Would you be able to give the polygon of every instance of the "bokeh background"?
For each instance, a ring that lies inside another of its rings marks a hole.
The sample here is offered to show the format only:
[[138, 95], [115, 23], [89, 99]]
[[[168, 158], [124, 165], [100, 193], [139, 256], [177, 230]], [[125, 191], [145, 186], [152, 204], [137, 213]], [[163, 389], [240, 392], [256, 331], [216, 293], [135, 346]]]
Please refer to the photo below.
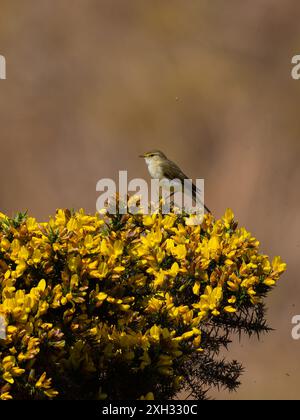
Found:
[[104, 177], [117, 179], [118, 171], [127, 169], [130, 177], [148, 177], [144, 162], [136, 156], [149, 149], [160, 148], [181, 166], [188, 175], [194, 178], [205, 178], [206, 203], [219, 218], [228, 206], [233, 209], [241, 225], [245, 225], [261, 242], [262, 251], [271, 255], [281, 255], [288, 264], [288, 271], [268, 300], [270, 325], [277, 330], [257, 341], [255, 337], [235, 339], [228, 356], [242, 361], [246, 368], [240, 389], [235, 394], [215, 393], [216, 398], [247, 399], [262, 398], [283, 399], [300, 398], [300, 342], [291, 338], [291, 316], [300, 313], [300, 281], [299, 276], [300, 228], [299, 163], [300, 141], [300, 82], [291, 78], [291, 57], [300, 53], [299, 0], [293, 0], [158, 0], [1, 0], [0, 27], [0, 51], [7, 59], [7, 81], [0, 81], [0, 210], [10, 215], [20, 210], [24, 210], [44, 221], [59, 207], [84, 208], [94, 213], [97, 194], [95, 188], [97, 180]]

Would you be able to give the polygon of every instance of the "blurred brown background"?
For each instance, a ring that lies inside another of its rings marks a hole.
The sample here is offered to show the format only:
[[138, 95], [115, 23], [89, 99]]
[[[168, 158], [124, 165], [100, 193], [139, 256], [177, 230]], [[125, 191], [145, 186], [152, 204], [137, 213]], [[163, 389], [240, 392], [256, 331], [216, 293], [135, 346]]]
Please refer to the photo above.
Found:
[[8, 80], [0, 82], [0, 150], [1, 156], [0, 210], [10, 215], [19, 210], [27, 210], [43, 221], [59, 207], [82, 207], [94, 213], [97, 195], [95, 188], [97, 180], [104, 177], [116, 178], [119, 170], [128, 169], [130, 177], [148, 177], [144, 162], [136, 156], [150, 148], [161, 148], [193, 178], [204, 177], [206, 182], [206, 202], [219, 218], [228, 206], [233, 209], [240, 224], [245, 225], [261, 242], [262, 250], [272, 256], [280, 254], [288, 264], [288, 271], [268, 300], [270, 324], [277, 330], [257, 342], [256, 338], [236, 340], [228, 356], [243, 361], [246, 368], [240, 388], [236, 394], [216, 393], [217, 398], [251, 399], [256, 398], [300, 398], [300, 342], [291, 339], [291, 317], [300, 312], [298, 266], [300, 247], [299, 220], [300, 82], [291, 78], [291, 56], [300, 53], [299, 0], [197, 0], [26, 0], [1, 0], [0, 29], [0, 54], [6, 55]]

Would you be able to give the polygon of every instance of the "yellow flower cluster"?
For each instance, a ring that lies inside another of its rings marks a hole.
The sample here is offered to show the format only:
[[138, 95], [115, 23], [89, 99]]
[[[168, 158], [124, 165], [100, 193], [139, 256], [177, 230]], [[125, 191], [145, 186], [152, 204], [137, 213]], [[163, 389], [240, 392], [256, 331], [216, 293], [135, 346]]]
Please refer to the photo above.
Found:
[[[89, 216], [83, 211], [58, 210], [55, 216], [46, 223], [38, 223], [34, 218], [25, 216], [13, 221], [0, 213], [0, 323], [5, 330], [5, 336], [0, 337], [0, 399], [23, 398], [62, 398], [67, 387], [64, 378], [80, 378], [79, 383], [97, 383], [97, 390], [89, 397], [103, 399], [112, 397], [107, 386], [112, 367], [126, 369], [131, 375], [140, 374], [154, 377], [156, 382], [168, 378], [172, 387], [178, 387], [182, 379], [177, 369], [183, 359], [196, 352], [201, 352], [201, 326], [213, 317], [233, 316], [243, 304], [256, 305], [269, 289], [274, 285], [287, 266], [276, 256], [271, 264], [267, 256], [259, 253], [257, 240], [243, 228], [238, 228], [231, 210], [227, 210], [223, 218], [216, 220], [210, 215], [205, 215], [202, 225], [192, 226], [188, 218], [174, 214], [162, 215]], [[155, 397], [155, 389], [141, 388], [138, 398]]]

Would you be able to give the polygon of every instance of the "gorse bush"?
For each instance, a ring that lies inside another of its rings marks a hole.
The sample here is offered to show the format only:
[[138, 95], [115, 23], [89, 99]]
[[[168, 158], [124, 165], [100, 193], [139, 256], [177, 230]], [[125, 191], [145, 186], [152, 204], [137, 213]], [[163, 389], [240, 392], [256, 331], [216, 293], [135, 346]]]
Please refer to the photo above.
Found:
[[286, 267], [279, 257], [270, 262], [267, 256], [259, 253], [259, 243], [243, 228], [238, 228], [231, 211], [227, 210], [223, 218], [216, 220], [210, 215], [205, 215], [201, 226], [192, 226], [188, 217], [177, 215], [87, 215], [82, 211], [59, 210], [47, 223], [39, 223], [33, 218], [21, 213], [13, 220], [0, 213], [0, 316], [4, 333], [0, 342], [0, 399], [174, 399], [180, 390], [188, 393], [195, 398], [205, 398], [207, 390], [212, 386], [234, 389], [238, 386], [242, 367], [238, 362], [218, 359], [218, 351], [229, 344], [231, 332], [259, 333], [269, 330], [265, 323], [262, 299], [271, 290]]

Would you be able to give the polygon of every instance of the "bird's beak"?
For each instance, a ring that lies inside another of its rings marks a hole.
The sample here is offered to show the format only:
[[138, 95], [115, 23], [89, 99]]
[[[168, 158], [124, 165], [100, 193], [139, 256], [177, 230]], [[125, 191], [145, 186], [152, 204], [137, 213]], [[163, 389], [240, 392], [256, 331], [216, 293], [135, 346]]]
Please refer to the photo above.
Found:
[[145, 154], [141, 155], [138, 156], [141, 158], [145, 158]]

